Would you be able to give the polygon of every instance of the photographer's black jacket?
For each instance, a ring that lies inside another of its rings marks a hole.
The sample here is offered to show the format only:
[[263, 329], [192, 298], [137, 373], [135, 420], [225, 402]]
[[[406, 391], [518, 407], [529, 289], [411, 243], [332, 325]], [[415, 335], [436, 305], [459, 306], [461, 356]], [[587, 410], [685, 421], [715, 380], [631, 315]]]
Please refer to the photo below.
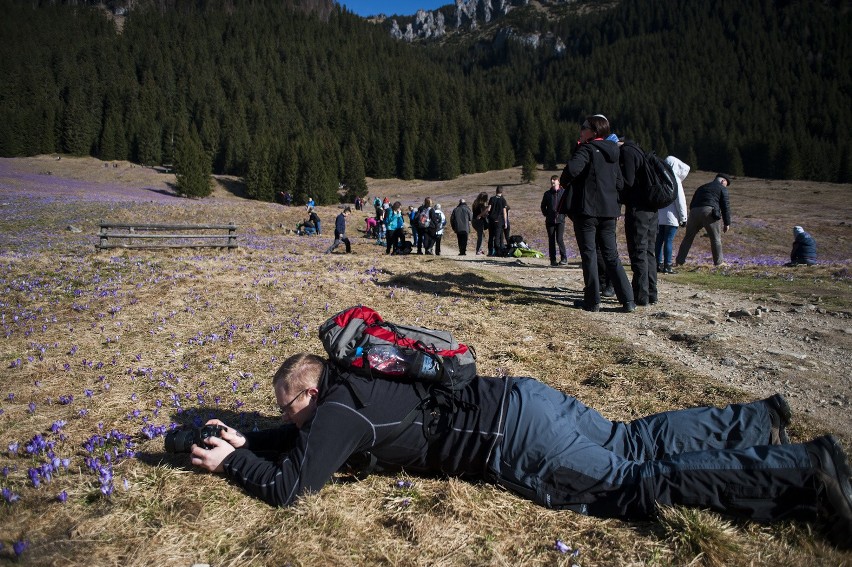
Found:
[[[442, 473], [450, 475], [482, 477], [495, 445], [502, 440], [511, 378], [475, 378], [460, 395], [464, 403], [451, 417], [450, 427], [429, 443], [424, 432], [421, 414], [397, 436], [399, 424], [421, 400], [414, 385], [379, 379], [371, 381], [352, 375], [345, 375], [341, 378], [332, 375], [326, 387], [322, 387], [315, 417], [298, 430], [291, 426], [248, 434], [249, 448], [237, 449], [222, 462], [225, 474], [253, 495], [270, 504], [278, 506], [291, 505], [299, 495], [319, 491], [353, 454], [371, 451], [382, 467], [405, 469], [413, 473]], [[267, 460], [255, 453], [272, 450], [284, 451], [277, 460]]]

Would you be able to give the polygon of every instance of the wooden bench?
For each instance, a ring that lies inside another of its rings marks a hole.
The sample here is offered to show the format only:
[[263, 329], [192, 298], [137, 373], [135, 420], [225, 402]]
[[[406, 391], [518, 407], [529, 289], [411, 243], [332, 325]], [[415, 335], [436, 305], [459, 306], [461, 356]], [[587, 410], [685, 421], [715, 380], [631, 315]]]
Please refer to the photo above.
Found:
[[199, 248], [212, 247], [232, 249], [237, 248], [236, 225], [232, 223], [226, 224], [151, 224], [117, 223], [102, 221], [99, 225], [99, 243], [95, 246], [99, 249], [122, 248]]

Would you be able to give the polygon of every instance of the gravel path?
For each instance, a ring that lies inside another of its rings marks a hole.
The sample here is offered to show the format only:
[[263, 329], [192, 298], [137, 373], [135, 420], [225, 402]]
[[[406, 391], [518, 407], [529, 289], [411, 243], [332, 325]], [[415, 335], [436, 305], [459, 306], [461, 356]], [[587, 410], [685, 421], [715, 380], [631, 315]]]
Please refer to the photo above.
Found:
[[[660, 303], [649, 307], [640, 307], [632, 314], [619, 313], [615, 300], [604, 300], [601, 313], [588, 313], [578, 309], [577, 316], [585, 318], [596, 331], [618, 337], [673, 363], [683, 365], [720, 383], [763, 397], [779, 392], [788, 398], [795, 415], [805, 414], [820, 428], [852, 442], [852, 355], [852, 313], [826, 310], [815, 304], [790, 303], [777, 295], [756, 297], [720, 290], [711, 290], [674, 283], [662, 275], [659, 279]], [[444, 256], [482, 270], [497, 272], [503, 278], [567, 305], [582, 297], [582, 274], [579, 264], [572, 263], [565, 267], [551, 268], [547, 259], [488, 258], [484, 256], [458, 256], [456, 249], [444, 243]]]

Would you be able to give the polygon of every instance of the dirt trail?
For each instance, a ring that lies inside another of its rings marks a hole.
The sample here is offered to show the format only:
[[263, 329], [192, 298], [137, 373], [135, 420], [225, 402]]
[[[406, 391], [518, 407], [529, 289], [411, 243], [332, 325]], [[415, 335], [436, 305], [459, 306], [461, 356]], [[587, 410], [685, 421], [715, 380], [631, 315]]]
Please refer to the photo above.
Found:
[[[777, 392], [786, 395], [795, 415], [805, 415], [822, 429], [852, 442], [852, 371], [850, 367], [852, 348], [852, 313], [831, 312], [814, 305], [785, 301], [778, 296], [756, 298], [732, 292], [699, 288], [672, 282], [662, 275], [659, 279], [660, 302], [654, 306], [640, 307], [632, 314], [621, 313], [615, 299], [604, 300], [600, 313], [588, 313], [578, 309], [577, 316], [585, 318], [595, 331], [617, 337], [676, 364], [681, 364], [726, 386], [733, 386], [763, 398]], [[582, 296], [582, 271], [575, 261], [565, 267], [551, 268], [547, 259], [488, 258], [484, 256], [458, 256], [455, 248], [444, 244], [443, 256], [474, 268], [498, 273], [500, 277], [541, 294], [551, 300], [570, 305]]]

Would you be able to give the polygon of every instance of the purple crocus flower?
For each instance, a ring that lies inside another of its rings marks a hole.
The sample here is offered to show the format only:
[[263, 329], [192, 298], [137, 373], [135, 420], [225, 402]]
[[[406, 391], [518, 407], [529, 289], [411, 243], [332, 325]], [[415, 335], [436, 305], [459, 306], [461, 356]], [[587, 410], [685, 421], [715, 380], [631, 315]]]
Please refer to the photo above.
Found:
[[23, 540], [20, 541], [15, 541], [13, 544], [13, 550], [16, 556], [20, 556], [27, 550], [29, 546], [29, 542]]
[[568, 545], [561, 541], [562, 540], [557, 539], [554, 545], [554, 549], [560, 552], [561, 553], [567, 553], [571, 551], [571, 549]]
[[67, 499], [68, 495], [66, 490], [61, 491], [56, 497], [57, 501], [61, 503], [65, 503]]
[[5, 501], [10, 504], [15, 502], [19, 500], [20, 496], [14, 493], [8, 488], [4, 487], [0, 493]]

